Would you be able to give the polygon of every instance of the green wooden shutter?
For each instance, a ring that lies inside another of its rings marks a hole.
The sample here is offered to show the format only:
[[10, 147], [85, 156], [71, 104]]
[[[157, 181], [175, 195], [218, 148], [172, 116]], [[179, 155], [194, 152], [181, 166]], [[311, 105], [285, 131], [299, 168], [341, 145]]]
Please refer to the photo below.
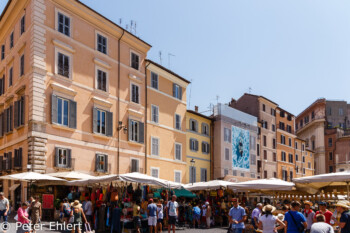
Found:
[[3, 171], [4, 170], [3, 165], [3, 156], [0, 156], [0, 171]]
[[98, 115], [97, 115], [98, 113], [97, 108], [93, 108], [93, 133], [97, 133], [98, 130], [97, 127], [98, 126], [97, 121]]
[[95, 154], [95, 170], [97, 173], [98, 169], [98, 165], [100, 161], [99, 162], [99, 158], [98, 154]]
[[8, 131], [7, 126], [8, 126], [7, 119], [8, 113], [8, 109], [5, 109], [3, 113], [4, 114], [3, 121], [3, 131], [5, 135]]
[[69, 128], [71, 128], [76, 129], [77, 125], [77, 103], [75, 101], [69, 100]]
[[14, 128], [16, 128], [19, 126], [18, 122], [19, 118], [18, 116], [19, 110], [18, 106], [19, 108], [19, 103], [20, 103], [19, 101], [15, 101], [14, 104]]
[[108, 172], [108, 155], [104, 155], [105, 157], [104, 171], [104, 172]]
[[0, 137], [4, 136], [3, 135], [3, 115], [5, 114], [1, 113], [0, 116]]
[[59, 163], [59, 148], [57, 147], [55, 147], [55, 152], [54, 157], [53, 161], [54, 159], [54, 166], [57, 167], [58, 167]]
[[18, 154], [19, 153], [18, 157], [19, 155], [19, 167], [23, 168], [21, 167], [23, 167], [23, 162], [22, 164], [23, 158], [23, 149], [21, 148], [19, 148], [18, 152], [19, 150]]
[[106, 132], [106, 136], [113, 136], [113, 113], [111, 112], [106, 112], [106, 127], [107, 125]]
[[10, 130], [8, 131], [11, 132], [13, 131], [13, 106], [12, 104], [9, 108], [10, 115], [9, 126]]
[[176, 85], [177, 84], [173, 83], [173, 97], [176, 97]]
[[179, 86], [179, 99], [182, 100], [182, 88], [183, 87]]
[[144, 124], [143, 122], [139, 122], [139, 143], [144, 143]]
[[20, 117], [21, 115], [19, 125], [24, 125], [25, 123], [25, 97], [23, 96], [22, 95], [20, 105], [21, 105], [20, 112], [21, 114]]
[[72, 162], [71, 149], [67, 149], [67, 168], [72, 168]]
[[10, 171], [13, 167], [13, 164], [12, 159], [13, 161], [12, 156], [12, 152], [8, 152], [8, 160], [9, 158], [8, 166]]
[[128, 137], [129, 141], [132, 141], [132, 121], [130, 118], [128, 121]]
[[57, 97], [56, 95], [52, 95], [51, 100], [52, 101], [51, 104], [51, 119], [52, 123], [56, 123], [58, 122], [57, 105]]

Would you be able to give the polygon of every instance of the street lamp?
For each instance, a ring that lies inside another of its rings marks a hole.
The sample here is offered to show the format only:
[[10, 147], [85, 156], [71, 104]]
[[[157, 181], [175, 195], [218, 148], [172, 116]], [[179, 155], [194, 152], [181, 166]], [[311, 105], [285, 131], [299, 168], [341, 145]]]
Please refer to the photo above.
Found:
[[194, 176], [194, 170], [195, 160], [192, 158], [190, 162], [191, 163], [192, 171], [192, 184], [193, 186]]

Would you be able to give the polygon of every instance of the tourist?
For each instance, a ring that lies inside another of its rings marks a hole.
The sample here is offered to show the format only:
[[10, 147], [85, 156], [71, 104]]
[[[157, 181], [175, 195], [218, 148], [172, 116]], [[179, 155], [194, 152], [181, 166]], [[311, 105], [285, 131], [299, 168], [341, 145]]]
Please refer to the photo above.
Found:
[[294, 200], [291, 204], [291, 210], [286, 213], [285, 215], [284, 222], [286, 226], [287, 230], [286, 232], [289, 233], [300, 233], [304, 231], [307, 227], [306, 219], [305, 218], [303, 214], [299, 212], [301, 204], [299, 202], [295, 201]]
[[149, 232], [152, 233], [154, 229], [154, 231], [156, 233], [157, 233], [157, 221], [158, 217], [157, 210], [157, 205], [154, 203], [152, 198], [150, 198], [148, 204], [149, 202], [147, 209], [148, 220]]
[[[31, 197], [30, 211], [31, 223], [35, 226], [39, 223], [42, 217], [42, 207], [40, 202], [39, 201], [39, 196], [34, 196], [36, 197]], [[36, 231], [35, 229], [38, 227], [34, 227], [33, 229], [33, 233], [37, 232]]]
[[284, 213], [284, 214], [287, 213], [290, 209], [290, 207], [286, 205], [283, 205], [282, 210]]
[[314, 220], [315, 214], [313, 210], [312, 211], [311, 207], [313, 204], [312, 202], [308, 201], [304, 201], [304, 205], [305, 209], [302, 212], [302, 213], [306, 219], [307, 225], [307, 229], [306, 227], [305, 233], [310, 233], [310, 230]]
[[276, 227], [277, 233], [284, 233], [285, 231], [284, 216], [284, 214], [279, 213], [277, 216], [277, 217], [283, 224], [284, 225], [280, 224], [278, 223], [280, 222], [277, 222]]
[[76, 232], [75, 231], [75, 230], [79, 233], [81, 233], [82, 226], [83, 224], [83, 219], [86, 224], [87, 222], [84, 212], [82, 208], [82, 204], [78, 201], [80, 200], [76, 200], [71, 204], [72, 210], [70, 216], [73, 220], [72, 225], [73, 223], [72, 229], [72, 233]]
[[167, 212], [168, 226], [168, 233], [170, 233], [172, 227], [173, 233], [175, 233], [175, 227], [176, 221], [178, 214], [178, 203], [176, 201], [177, 198], [176, 195], [173, 195], [172, 198], [172, 200], [167, 203], [167, 209], [166, 214]]
[[139, 202], [133, 201], [133, 217], [134, 227], [137, 233], [140, 233], [141, 223], [141, 217], [140, 219], [141, 214], [140, 212], [141, 208], [139, 204]]
[[196, 223], [197, 223], [197, 227], [201, 226], [200, 225], [200, 215], [201, 211], [198, 205], [198, 203], [196, 203], [192, 211], [193, 211], [193, 225], [194, 229], [196, 227]]
[[92, 202], [91, 202], [89, 197], [87, 197], [89, 196], [85, 197], [85, 204], [83, 206], [84, 213], [86, 217], [87, 222], [90, 224], [91, 227], [93, 220], [93, 209]]
[[162, 199], [160, 199], [157, 204], [157, 214], [158, 218], [157, 219], [157, 228], [159, 232], [162, 232], [163, 224], [163, 216], [164, 218], [163, 209], [163, 204], [164, 200]]
[[207, 229], [209, 229], [211, 225], [211, 220], [212, 212], [211, 205], [210, 207], [209, 202], [205, 202], [206, 210], [206, 223]]
[[1, 220], [1, 216], [3, 219], [4, 225], [5, 223], [7, 227], [7, 220], [9, 209], [9, 201], [8, 199], [4, 197], [4, 193], [2, 192], [0, 192], [0, 222]]
[[206, 211], [207, 213], [206, 205], [202, 205], [201, 218], [201, 227], [205, 226], [206, 224]]
[[341, 229], [341, 233], [350, 233], [350, 215], [348, 203], [347, 201], [340, 201], [336, 204], [335, 205], [337, 209], [337, 212], [341, 213], [341, 215], [340, 220], [338, 224]]
[[258, 228], [258, 220], [261, 214], [263, 206], [262, 203], [258, 203], [256, 206], [256, 207], [253, 211], [251, 217], [252, 226], [253, 226], [255, 230]]
[[68, 200], [66, 197], [64, 200], [63, 198], [63, 203], [61, 208], [62, 208], [61, 210], [63, 214], [63, 219], [64, 223], [68, 224], [71, 213], [71, 207], [69, 203], [68, 204]]
[[244, 228], [245, 228], [244, 222], [247, 218], [245, 210], [243, 207], [239, 206], [238, 200], [237, 198], [233, 198], [232, 201], [232, 205], [234, 206], [230, 209], [229, 214], [229, 220], [230, 226], [233, 230], [234, 233], [242, 233]]
[[[323, 214], [325, 217], [325, 222], [329, 224], [330, 224], [330, 222], [332, 218], [333, 213], [327, 209], [327, 205], [326, 202], [319, 202], [319, 211], [316, 212], [316, 215], [321, 214]], [[314, 223], [316, 220], [314, 216], [314, 218]]]
[[334, 233], [333, 227], [326, 223], [325, 222], [325, 216], [323, 214], [319, 214], [317, 215], [316, 216], [316, 222], [312, 224], [310, 231], [310, 233]]
[[29, 217], [29, 213], [28, 215], [27, 209], [29, 205], [29, 203], [28, 202], [24, 202], [18, 210], [17, 213], [17, 221], [21, 224], [16, 224], [17, 233], [21, 233], [30, 232], [30, 228], [29, 224], [30, 222]]
[[[278, 218], [272, 214], [276, 209], [276, 208], [270, 205], [266, 205], [262, 210], [263, 214], [259, 217], [258, 222], [258, 228], [261, 230], [263, 230], [263, 233], [275, 233], [277, 230], [282, 229], [285, 227], [285, 224]], [[277, 228], [275, 228], [276, 223], [280, 226]]]

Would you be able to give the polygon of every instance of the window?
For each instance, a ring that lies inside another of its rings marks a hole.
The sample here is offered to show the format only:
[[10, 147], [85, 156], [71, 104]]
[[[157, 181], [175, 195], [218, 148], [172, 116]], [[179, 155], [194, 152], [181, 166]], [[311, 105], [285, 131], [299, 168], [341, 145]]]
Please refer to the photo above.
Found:
[[271, 115], [274, 116], [276, 115], [276, 110], [272, 108], [271, 109]]
[[174, 84], [173, 85], [173, 97], [178, 98], [176, 99], [182, 100], [182, 87], [178, 86], [180, 85]]
[[288, 139], [289, 143], [290, 148], [292, 145], [292, 139], [290, 138]]
[[57, 148], [56, 146], [55, 151], [55, 167], [70, 168], [71, 166], [71, 151], [70, 149], [62, 148]]
[[305, 168], [303, 168], [303, 173], [305, 176], [306, 171], [305, 173]]
[[284, 144], [285, 146], [285, 136], [283, 135], [281, 135], [281, 144]]
[[17, 168], [22, 168], [23, 152], [22, 148], [18, 148], [20, 149], [15, 149], [14, 152], [14, 167]]
[[20, 76], [23, 76], [24, 74], [24, 54], [22, 54], [22, 56], [20, 58]]
[[160, 88], [157, 86], [159, 85], [158, 82], [159, 82], [158, 79], [158, 74], [157, 74], [153, 72], [151, 72], [151, 87], [155, 89], [156, 89]]
[[202, 134], [207, 135], [209, 135], [209, 125], [205, 123], [202, 123]]
[[129, 141], [137, 142], [140, 143], [144, 143], [144, 123], [142, 122], [131, 119], [129, 119], [129, 124], [128, 128], [129, 134]]
[[179, 114], [175, 114], [175, 129], [180, 130], [181, 130], [181, 116]]
[[295, 149], [298, 149], [298, 142], [295, 142]]
[[139, 172], [140, 168], [139, 170], [139, 160], [137, 159], [131, 159], [131, 167], [130, 171], [131, 170], [130, 172]]
[[329, 166], [329, 173], [333, 173], [333, 166]]
[[289, 125], [287, 125], [287, 132], [292, 133], [292, 127]]
[[261, 145], [257, 144], [257, 156], [260, 156], [260, 146]]
[[281, 154], [281, 161], [287, 162], [286, 161], [286, 153], [282, 151]]
[[316, 112], [312, 111], [311, 116], [312, 119], [316, 118], [315, 117], [315, 113]]
[[107, 38], [99, 34], [97, 34], [97, 50], [102, 53], [107, 54]]
[[24, 15], [21, 19], [20, 24], [20, 34], [22, 35], [25, 31], [25, 17]]
[[25, 117], [25, 105], [24, 96], [21, 96], [19, 100], [14, 103], [14, 128], [18, 128], [20, 126], [24, 125]]
[[211, 153], [210, 152], [210, 147], [209, 143], [205, 142], [202, 142], [202, 153], [207, 154]]
[[198, 140], [194, 139], [190, 139], [190, 150], [194, 151], [198, 151]]
[[343, 114], [343, 108], [339, 108], [339, 116], [342, 116]]
[[273, 138], [273, 144], [272, 142], [273, 148], [274, 149], [276, 149], [276, 140], [277, 139]]
[[196, 181], [196, 167], [191, 167], [193, 166], [189, 167], [189, 182], [191, 183], [195, 183]]
[[285, 116], [285, 112], [284, 111], [280, 111], [280, 117], [284, 118]]
[[311, 169], [311, 162], [308, 162], [308, 168]]
[[312, 140], [312, 150], [315, 150], [315, 142], [316, 141]]
[[256, 137], [252, 136], [250, 136], [250, 149], [252, 150], [256, 150]]
[[57, 97], [57, 123], [61, 125], [68, 126], [69, 124], [68, 125], [69, 104], [69, 100]]
[[275, 130], [275, 126], [276, 125], [272, 124], [272, 131], [275, 132], [276, 128]]
[[62, 33], [67, 36], [70, 36], [70, 18], [65, 15], [61, 14], [63, 13], [58, 12], [58, 31]]
[[295, 161], [299, 161], [298, 154], [295, 154]]
[[97, 89], [103, 91], [107, 92], [107, 74], [106, 72], [99, 69], [97, 69]]
[[275, 152], [273, 154], [273, 161], [276, 162], [277, 160], [277, 156]]
[[190, 130], [196, 132], [198, 131], [198, 122], [196, 120], [190, 119]]
[[306, 150], [305, 149], [305, 145], [303, 143], [302, 145], [302, 151]]
[[131, 92], [132, 90], [131, 97], [131, 101], [138, 104], [140, 103], [139, 96], [139, 86], [135, 85], [136, 84], [131, 84]]
[[97, 131], [95, 132], [102, 134], [106, 134], [106, 112], [99, 109], [97, 109]]
[[174, 171], [174, 181], [178, 183], [181, 183], [181, 171]]
[[272, 173], [275, 175], [272, 177], [277, 178], [277, 172]]
[[252, 153], [251, 158], [251, 162], [250, 160], [251, 165], [256, 165], [256, 155], [253, 155]]
[[5, 57], [5, 45], [2, 45], [1, 48], [1, 59], [2, 61]]
[[5, 124], [5, 128], [4, 132], [9, 133], [7, 132], [12, 132], [13, 128], [13, 107], [11, 104], [5, 111], [5, 121], [4, 119]]
[[10, 49], [13, 48], [14, 44], [14, 32], [12, 32], [10, 36]]
[[201, 168], [201, 182], [206, 182], [207, 180], [207, 169], [205, 168]]
[[241, 173], [241, 177], [245, 177], [245, 174], [243, 173]]
[[288, 179], [288, 174], [286, 170], [282, 170], [282, 180], [287, 181]]
[[285, 124], [283, 122], [279, 122], [279, 127], [281, 130], [285, 130]]
[[113, 134], [113, 113], [108, 111], [97, 108], [93, 108], [93, 133], [100, 134], [108, 136], [112, 136]]
[[293, 154], [289, 154], [289, 163], [293, 163]]
[[175, 160], [182, 160], [182, 145], [178, 143], [175, 143]]
[[328, 106], [327, 113], [329, 116], [332, 115], [332, 110], [330, 106], [329, 108]]
[[152, 105], [151, 108], [151, 118], [152, 122], [157, 123], [159, 122], [159, 108], [158, 106]]
[[266, 129], [268, 129], [268, 122], [267, 121], [263, 121], [262, 123], [262, 127]]
[[290, 171], [290, 181], [294, 180], [293, 179], [293, 171]]
[[292, 115], [288, 114], [287, 119], [289, 121], [293, 120], [292, 119]]
[[232, 174], [234, 175], [232, 176], [237, 176], [237, 170], [233, 170]]
[[229, 170], [228, 169], [224, 169], [224, 176], [228, 175]]
[[9, 87], [13, 85], [13, 68], [12, 66], [9, 70]]
[[264, 156], [264, 160], [267, 160], [267, 151], [265, 149], [263, 152]]
[[224, 140], [225, 142], [229, 142], [230, 144], [231, 140], [231, 130], [227, 128], [224, 128]]
[[65, 77], [70, 78], [70, 57], [60, 52], [58, 52], [57, 59], [57, 74], [58, 74]]
[[132, 52], [131, 53], [131, 67], [137, 70], [139, 70], [139, 56], [136, 54]]
[[329, 152], [329, 160], [333, 160], [333, 153], [331, 152]]
[[230, 157], [230, 152], [229, 148], [225, 148], [225, 160], [228, 161], [229, 161]]
[[302, 156], [302, 162], [305, 163], [305, 156]]
[[265, 135], [263, 137], [263, 144], [266, 148], [267, 144], [267, 139]]
[[266, 108], [265, 104], [262, 104], [262, 109], [265, 113]]
[[159, 138], [153, 137], [151, 137], [151, 155], [159, 156]]
[[265, 169], [264, 173], [264, 177], [266, 180], [267, 176], [267, 171]]
[[108, 170], [108, 156], [103, 154], [96, 154], [96, 158], [95, 163], [96, 161], [95, 167], [95, 171], [98, 172], [107, 172]]
[[155, 178], [159, 178], [159, 168], [151, 168], [151, 176]]
[[332, 139], [333, 138], [328, 138], [328, 147], [332, 147], [333, 142]]
[[2, 78], [0, 80], [0, 96], [4, 94], [5, 88], [5, 74], [3, 74]]

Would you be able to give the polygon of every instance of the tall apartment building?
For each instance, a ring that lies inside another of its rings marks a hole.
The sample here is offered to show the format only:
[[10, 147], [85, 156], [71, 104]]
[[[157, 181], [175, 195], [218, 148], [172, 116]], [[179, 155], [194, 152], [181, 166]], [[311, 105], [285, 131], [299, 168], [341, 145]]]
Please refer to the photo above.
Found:
[[[151, 167], [159, 167], [158, 161], [177, 164], [170, 168], [183, 171], [179, 181], [183, 181], [186, 166], [185, 153], [185, 137], [186, 87], [189, 82], [156, 64], [146, 60], [150, 45], [107, 19], [79, 1], [73, 0], [15, 0], [10, 0], [0, 18], [0, 165], [3, 174], [27, 170], [27, 164], [30, 170], [43, 173], [72, 170], [82, 171], [97, 175], [111, 173], [116, 174], [136, 171], [150, 174]], [[167, 148], [159, 147], [159, 158], [152, 155], [152, 136], [159, 133], [169, 135], [169, 139], [159, 140]], [[13, 190], [7, 193], [14, 181], [3, 181], [3, 189], [6, 195], [14, 196]], [[159, 171], [160, 177], [178, 181], [178, 173], [174, 174], [174, 179], [165, 171]], [[26, 185], [24, 182], [16, 191], [16, 196], [24, 197]], [[152, 121], [154, 106], [158, 106], [158, 124]], [[154, 88], [152, 83], [154, 74], [158, 74], [159, 89]], [[176, 114], [180, 114], [181, 129], [176, 129]]]
[[186, 178], [186, 183], [203, 182], [211, 180], [212, 176], [212, 119], [198, 112], [198, 108], [196, 105], [195, 111], [187, 110], [186, 119], [187, 140], [186, 157], [187, 167]]
[[161, 178], [177, 182], [185, 183], [185, 178], [188, 170], [186, 164], [186, 114], [186, 89], [189, 81], [160, 65], [148, 59], [146, 63], [147, 71], [147, 89], [145, 90], [147, 94], [147, 117], [146, 131], [148, 144], [147, 149], [147, 156], [146, 165], [147, 169], [146, 173], [157, 178]]
[[277, 177], [277, 164], [276, 135], [276, 109], [278, 105], [274, 102], [264, 97], [246, 93], [237, 100], [232, 100], [229, 105], [230, 106], [241, 111], [257, 117], [258, 121], [261, 125], [258, 131], [257, 153], [258, 157], [257, 166], [258, 173], [260, 178], [266, 178]]
[[279, 107], [277, 107], [276, 112], [276, 120], [277, 130], [276, 134], [277, 142], [277, 178], [287, 181], [292, 181], [293, 178], [295, 178], [296, 170], [295, 172], [296, 163], [299, 159], [298, 154], [295, 154], [295, 140], [296, 138], [294, 126], [295, 121], [295, 117], [294, 115]]
[[295, 178], [298, 178], [306, 176], [310, 176], [314, 175], [314, 156], [313, 152], [305, 147], [305, 140], [299, 138], [295, 138], [295, 148], [294, 152], [295, 156]]
[[258, 178], [257, 165], [258, 158], [257, 157], [257, 140], [258, 134], [257, 117], [248, 114], [233, 108], [227, 105], [218, 103], [214, 108], [213, 120], [214, 144], [213, 157], [214, 175], [214, 179], [223, 178], [236, 182], [249, 180]]

